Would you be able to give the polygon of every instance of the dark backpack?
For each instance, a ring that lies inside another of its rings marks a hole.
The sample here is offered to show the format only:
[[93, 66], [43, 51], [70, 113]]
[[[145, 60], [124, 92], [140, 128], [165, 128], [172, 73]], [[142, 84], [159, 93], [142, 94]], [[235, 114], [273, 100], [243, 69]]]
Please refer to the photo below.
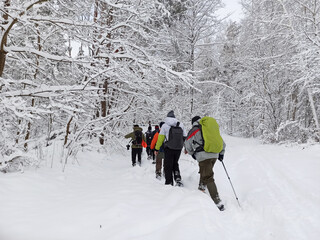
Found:
[[140, 130], [136, 130], [135, 132], [134, 130], [135, 138], [132, 142], [134, 145], [141, 145], [142, 143], [142, 132]]
[[170, 130], [169, 131], [169, 139], [166, 143], [165, 141], [165, 148], [168, 147], [169, 149], [176, 150], [180, 150], [183, 148], [184, 140], [183, 134], [183, 130], [180, 126], [179, 127], [180, 123], [179, 121], [176, 125], [177, 126], [171, 126]]
[[146, 140], [148, 145], [150, 145], [153, 137], [153, 135], [151, 131], [147, 131], [149, 132], [146, 132]]

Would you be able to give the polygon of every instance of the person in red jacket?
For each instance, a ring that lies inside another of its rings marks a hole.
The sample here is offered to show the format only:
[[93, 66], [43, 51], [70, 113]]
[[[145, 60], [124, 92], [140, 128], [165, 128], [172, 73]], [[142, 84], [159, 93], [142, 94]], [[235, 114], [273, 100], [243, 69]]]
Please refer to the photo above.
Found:
[[[156, 174], [156, 178], [161, 179], [162, 173], [162, 164], [164, 157], [164, 151], [163, 147], [161, 147], [158, 154], [157, 153], [155, 164], [156, 164], [156, 168], [155, 172]], [[155, 127], [154, 135], [152, 139], [151, 146], [150, 145], [151, 150], [154, 150], [156, 144], [158, 139], [159, 134], [161, 127], [164, 123], [165, 122], [160, 122], [159, 127], [158, 125], [156, 126]], [[159, 128], [160, 125], [160, 130]]]

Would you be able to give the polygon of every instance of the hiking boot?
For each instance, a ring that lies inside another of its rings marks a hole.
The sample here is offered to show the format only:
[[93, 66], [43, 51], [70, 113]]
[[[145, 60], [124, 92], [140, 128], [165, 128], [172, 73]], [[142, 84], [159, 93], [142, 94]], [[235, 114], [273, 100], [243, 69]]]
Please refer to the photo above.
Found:
[[152, 164], [156, 164], [156, 162], [157, 161], [153, 160]]
[[141, 161], [138, 162], [138, 163], [141, 168]]
[[160, 180], [161, 178], [161, 173], [156, 173], [156, 178]]
[[136, 167], [136, 163], [132, 163], [133, 168], [135, 165]]
[[180, 179], [178, 180], [176, 180], [176, 186], [181, 187], [183, 187], [183, 184]]
[[176, 186], [181, 187], [183, 187], [183, 183], [181, 182], [176, 182]]
[[225, 209], [225, 208], [221, 201], [217, 204], [216, 205], [220, 211], [224, 211]]
[[203, 192], [205, 192], [206, 186], [202, 183], [200, 183], [198, 187], [198, 191], [199, 190]]

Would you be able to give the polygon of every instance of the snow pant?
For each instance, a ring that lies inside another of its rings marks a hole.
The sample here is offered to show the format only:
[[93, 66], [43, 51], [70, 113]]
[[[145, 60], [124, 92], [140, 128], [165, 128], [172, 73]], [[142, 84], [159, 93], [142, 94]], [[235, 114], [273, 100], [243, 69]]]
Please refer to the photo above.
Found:
[[158, 152], [156, 159], [156, 168], [155, 172], [156, 174], [161, 176], [162, 168], [162, 161], [164, 158], [164, 152]]
[[132, 164], [135, 165], [136, 161], [136, 156], [138, 157], [138, 161], [141, 165], [141, 160], [142, 148], [132, 148]]
[[151, 151], [151, 155], [153, 160], [155, 160], [155, 156], [154, 151]]
[[146, 148], [146, 152], [148, 156], [148, 157], [152, 155], [152, 149], [151, 151], [150, 146], [149, 144]]
[[181, 181], [181, 179], [178, 161], [180, 157], [181, 151], [182, 150], [174, 150], [167, 148], [165, 148], [164, 153], [164, 166], [165, 180], [165, 184], [168, 185], [170, 184], [173, 185], [173, 177], [175, 181]]
[[216, 204], [217, 204], [221, 201], [218, 193], [217, 188], [215, 183], [214, 178], [213, 168], [215, 163], [217, 159], [215, 158], [210, 158], [212, 159], [207, 159], [203, 161], [199, 162], [200, 172], [200, 183], [202, 183], [207, 186], [207, 188], [212, 199], [215, 203]]

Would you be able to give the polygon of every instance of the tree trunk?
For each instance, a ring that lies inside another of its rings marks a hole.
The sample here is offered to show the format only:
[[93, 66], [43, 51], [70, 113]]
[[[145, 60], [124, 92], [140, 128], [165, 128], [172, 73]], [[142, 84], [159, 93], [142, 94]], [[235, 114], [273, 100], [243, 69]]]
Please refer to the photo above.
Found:
[[313, 98], [310, 88], [307, 89], [309, 98], [310, 106], [312, 110], [314, 120], [316, 129], [317, 129], [318, 132], [320, 128], [319, 127], [319, 123], [317, 113], [315, 107]]
[[53, 114], [49, 114], [48, 129], [48, 134], [46, 146], [48, 147], [49, 146], [50, 136], [52, 131], [53, 121]]
[[[27, 125], [27, 129], [26, 133], [24, 146], [24, 150], [27, 151], [28, 147], [28, 143], [26, 142], [30, 139], [31, 129], [31, 121], [29, 121]], [[37, 40], [38, 50], [41, 51], [42, 49], [41, 41], [40, 32], [38, 28], [38, 24], [35, 24], [35, 26], [37, 30]], [[35, 80], [37, 79], [38, 69], [40, 63], [39, 60], [39, 56], [36, 56], [36, 63], [37, 69], [35, 70], [34, 79]], [[32, 98], [31, 106], [34, 107], [35, 105], [35, 100], [36, 99]], [[31, 113], [32, 115], [32, 112]]]
[[[18, 19], [16, 18], [11, 21], [10, 25], [9, 25], [6, 27], [1, 39], [0, 40], [0, 77], [2, 77], [4, 70], [6, 59], [6, 54], [7, 54], [4, 49], [7, 44], [7, 41], [8, 35], [13, 26], [18, 22]], [[26, 14], [26, 11], [30, 10], [34, 5], [43, 3], [44, 2], [49, 1], [47, 0], [39, 0], [35, 2], [31, 2], [30, 5], [27, 6], [25, 10], [21, 11], [19, 14], [20, 17]], [[8, 10], [7, 10], [10, 6], [11, 5], [10, 0], [5, 0], [4, 3], [4, 9], [6, 13], [3, 15], [4, 21], [5, 22], [6, 22], [9, 24], [8, 18], [9, 20], [9, 15], [7, 14]]]
[[[26, 133], [24, 146], [24, 150], [27, 151], [28, 147], [28, 145], [27, 141], [28, 141], [30, 137], [31, 127], [31, 122], [29, 121], [27, 125], [27, 129]], [[35, 105], [35, 100], [33, 97], [31, 105], [33, 108]]]
[[64, 146], [67, 144], [68, 140], [68, 136], [70, 133], [70, 126], [73, 119], [73, 116], [71, 116], [67, 124], [66, 129], [66, 133], [64, 142]]
[[[108, 112], [110, 111], [110, 104], [111, 103], [107, 104], [108, 94], [108, 87], [110, 79], [111, 78], [107, 77], [104, 79], [103, 86], [103, 99], [101, 102], [101, 117], [106, 117]], [[100, 9], [101, 14], [99, 15], [106, 14], [106, 15], [101, 17], [105, 17], [105, 23], [108, 28], [112, 25], [113, 19], [112, 12], [113, 14], [113, 8], [108, 9], [108, 4], [104, 3], [101, 3], [101, 11]], [[105, 142], [104, 138], [104, 134], [103, 130], [100, 134], [99, 141], [102, 146]], [[111, 52], [112, 51], [111, 47], [111, 41], [108, 41], [107, 46], [106, 44], [107, 50], [107, 51]], [[108, 68], [110, 65], [110, 59], [106, 57], [106, 63], [105, 67]], [[112, 36], [110, 32], [109, 32], [106, 37], [107, 39], [111, 39]]]
[[[191, 43], [191, 70], [194, 77], [195, 63], [195, 47], [193, 43]], [[192, 87], [191, 92], [190, 109], [190, 115], [192, 118], [194, 106], [194, 90]]]
[[[7, 41], [8, 31], [5, 31], [3, 34], [1, 41], [0, 48], [0, 78], [2, 75], [4, 70], [6, 58], [6, 54], [7, 54], [4, 49], [4, 48], [7, 44]], [[8, 20], [9, 15], [7, 13], [8, 9], [10, 6], [10, 0], [5, 0], [4, 3], [4, 9], [5, 13], [3, 15], [3, 25], [5, 25], [9, 23]]]

